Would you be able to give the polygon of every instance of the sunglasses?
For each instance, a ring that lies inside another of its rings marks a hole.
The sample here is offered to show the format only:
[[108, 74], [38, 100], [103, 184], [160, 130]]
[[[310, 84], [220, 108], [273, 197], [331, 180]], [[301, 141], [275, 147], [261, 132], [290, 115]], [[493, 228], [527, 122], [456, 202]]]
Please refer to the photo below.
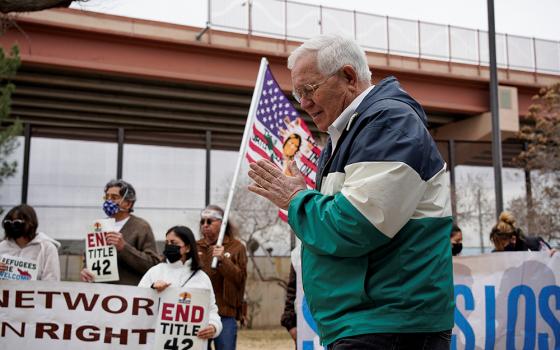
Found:
[[21, 219], [17, 219], [11, 220], [7, 219], [3, 221], [3, 226], [5, 229], [9, 227], [20, 227], [24, 226], [25, 222], [25, 221]]
[[206, 224], [207, 225], [211, 225], [215, 222], [221, 220], [215, 219], [207, 218], [203, 218], [200, 220], [200, 224], [201, 226]]

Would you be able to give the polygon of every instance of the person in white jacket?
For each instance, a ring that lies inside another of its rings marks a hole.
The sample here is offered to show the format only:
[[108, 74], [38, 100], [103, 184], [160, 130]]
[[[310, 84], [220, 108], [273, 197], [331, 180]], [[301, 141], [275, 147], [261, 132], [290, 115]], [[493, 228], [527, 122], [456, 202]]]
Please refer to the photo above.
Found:
[[210, 279], [206, 273], [201, 269], [198, 257], [196, 241], [193, 233], [187, 226], [175, 226], [167, 231], [165, 245], [164, 254], [166, 261], [150, 268], [142, 278], [138, 285], [139, 287], [152, 288], [160, 292], [164, 290], [169, 286], [181, 288], [186, 287], [192, 288], [205, 289], [210, 291], [210, 304], [209, 325], [198, 332], [197, 336], [202, 339], [209, 339], [217, 337], [220, 333], [222, 329], [222, 325], [215, 300], [215, 296]]
[[[37, 232], [38, 222], [37, 216], [35, 211], [30, 205], [22, 204], [13, 208], [7, 213], [2, 222], [5, 233], [5, 238], [0, 243], [0, 257], [9, 256], [35, 262], [37, 267], [37, 280], [50, 281], [60, 281], [60, 267], [58, 251], [60, 243], [45, 234], [41, 232]], [[0, 261], [0, 272], [6, 271], [9, 267]]]

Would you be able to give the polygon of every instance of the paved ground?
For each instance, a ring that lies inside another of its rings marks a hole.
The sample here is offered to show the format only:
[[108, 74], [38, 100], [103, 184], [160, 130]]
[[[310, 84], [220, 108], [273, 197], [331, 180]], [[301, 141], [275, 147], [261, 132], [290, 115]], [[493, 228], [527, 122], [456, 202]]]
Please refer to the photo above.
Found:
[[237, 350], [294, 350], [295, 346], [293, 341], [287, 332], [284, 328], [275, 328], [273, 329], [260, 330], [248, 329], [243, 329], [239, 331], [238, 335]]

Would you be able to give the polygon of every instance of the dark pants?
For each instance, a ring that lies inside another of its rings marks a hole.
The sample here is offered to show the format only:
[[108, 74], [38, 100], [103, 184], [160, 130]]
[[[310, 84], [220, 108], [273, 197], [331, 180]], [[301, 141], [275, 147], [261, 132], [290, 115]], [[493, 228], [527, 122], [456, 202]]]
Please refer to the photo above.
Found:
[[390, 334], [386, 333], [376, 334], [367, 334], [343, 338], [336, 341], [328, 346], [328, 350], [450, 350], [451, 330], [432, 333], [396, 333]]
[[213, 341], [215, 350], [236, 350], [237, 328], [237, 322], [234, 317], [221, 317], [221, 320], [223, 328], [221, 334], [216, 338], [208, 342], [208, 349], [211, 350], [211, 344]]

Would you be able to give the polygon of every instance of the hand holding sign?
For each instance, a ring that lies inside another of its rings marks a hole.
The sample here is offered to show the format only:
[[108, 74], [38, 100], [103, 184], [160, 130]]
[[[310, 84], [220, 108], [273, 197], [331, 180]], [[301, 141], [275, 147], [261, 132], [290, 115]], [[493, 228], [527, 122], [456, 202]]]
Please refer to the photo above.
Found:
[[125, 243], [125, 242], [121, 233], [117, 232], [108, 232], [106, 235], [106, 240], [108, 244], [111, 244], [115, 246], [118, 252], [122, 251], [124, 249]]
[[216, 332], [216, 328], [212, 325], [208, 325], [208, 326], [202, 329], [198, 332], [198, 338], [205, 339], [209, 339], [213, 338]]
[[80, 273], [80, 277], [83, 282], [94, 282], [95, 277], [92, 272], [87, 269], [84, 268]]
[[8, 268], [9, 267], [5, 264], [1, 262], [0, 263], [0, 272], [6, 271]]
[[171, 285], [172, 284], [164, 281], [158, 280], [152, 284], [151, 288], [157, 290], [157, 292], [161, 292]]

